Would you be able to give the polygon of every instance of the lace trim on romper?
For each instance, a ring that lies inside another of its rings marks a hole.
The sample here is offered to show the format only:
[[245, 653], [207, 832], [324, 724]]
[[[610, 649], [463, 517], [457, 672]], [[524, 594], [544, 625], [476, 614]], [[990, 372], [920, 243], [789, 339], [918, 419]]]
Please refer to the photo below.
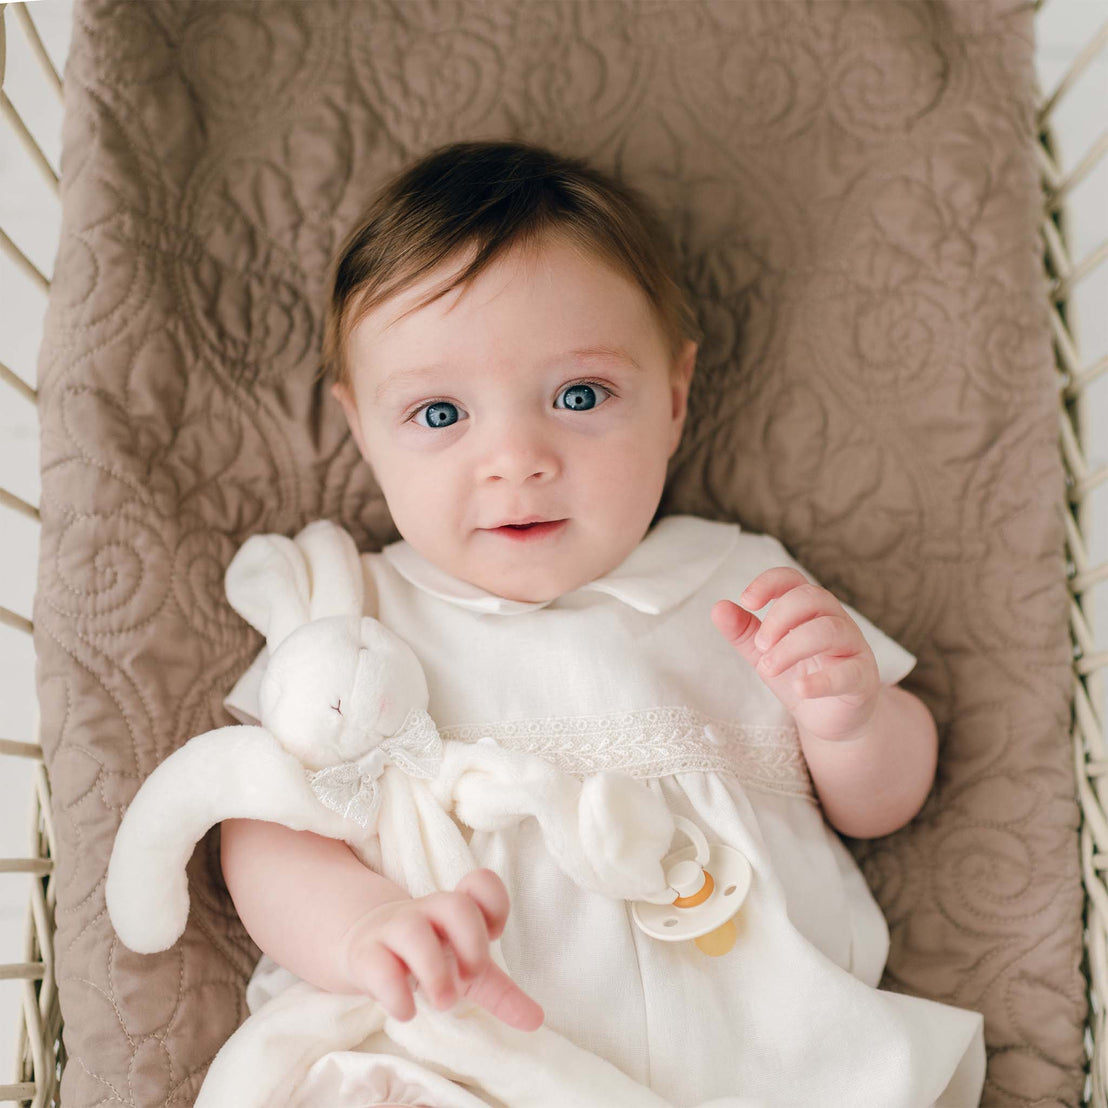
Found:
[[442, 739], [471, 742], [490, 735], [500, 746], [538, 755], [568, 773], [584, 776], [603, 771], [619, 772], [639, 778], [660, 777], [682, 772], [713, 772], [733, 774], [749, 789], [816, 800], [795, 727], [745, 724], [714, 719], [689, 707], [654, 707], [606, 715], [560, 716], [502, 721], [498, 723], [439, 727]]

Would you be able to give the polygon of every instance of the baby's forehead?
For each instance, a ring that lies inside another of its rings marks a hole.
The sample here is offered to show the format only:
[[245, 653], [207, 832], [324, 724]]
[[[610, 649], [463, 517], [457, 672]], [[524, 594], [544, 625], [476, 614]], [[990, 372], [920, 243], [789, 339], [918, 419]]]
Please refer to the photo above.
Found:
[[376, 356], [403, 355], [406, 361], [413, 353], [412, 344], [429, 345], [437, 339], [444, 343], [493, 344], [498, 336], [532, 351], [554, 341], [566, 347], [643, 345], [643, 330], [659, 329], [647, 296], [633, 281], [578, 249], [550, 244], [541, 248], [513, 251], [494, 259], [488, 266], [462, 281], [467, 263], [443, 264], [360, 311], [351, 331], [351, 357], [367, 356], [371, 348]]

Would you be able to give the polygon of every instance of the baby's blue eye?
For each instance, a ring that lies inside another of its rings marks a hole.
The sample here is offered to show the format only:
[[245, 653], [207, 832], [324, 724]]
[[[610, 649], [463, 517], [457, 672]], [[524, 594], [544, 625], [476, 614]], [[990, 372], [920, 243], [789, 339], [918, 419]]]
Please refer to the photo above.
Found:
[[579, 383], [568, 387], [563, 393], [567, 398], [566, 407], [570, 410], [588, 410], [594, 408], [597, 403], [595, 390], [598, 388], [607, 393], [605, 387], [592, 383]]
[[[452, 425], [457, 419], [457, 407], [450, 402], [434, 402], [423, 409], [427, 415], [428, 424], [432, 427], [439, 427]], [[452, 419], [450, 415], [451, 410], [454, 414]]]

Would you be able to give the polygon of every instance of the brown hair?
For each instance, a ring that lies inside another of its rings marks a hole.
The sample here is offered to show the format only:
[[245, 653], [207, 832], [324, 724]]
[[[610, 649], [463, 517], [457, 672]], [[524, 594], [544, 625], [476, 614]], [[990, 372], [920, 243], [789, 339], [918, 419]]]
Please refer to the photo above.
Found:
[[346, 346], [351, 330], [368, 312], [468, 246], [476, 244], [479, 251], [463, 272], [410, 310], [415, 311], [471, 279], [513, 244], [535, 245], [547, 234], [559, 235], [607, 263], [636, 283], [649, 299], [668, 346], [672, 368], [685, 340], [703, 337], [694, 312], [678, 281], [674, 250], [663, 225], [648, 202], [635, 189], [604, 174], [579, 159], [565, 157], [538, 146], [518, 142], [482, 141], [455, 143], [439, 147], [386, 182], [338, 252], [324, 327], [322, 375], [330, 369], [336, 381], [351, 385]]

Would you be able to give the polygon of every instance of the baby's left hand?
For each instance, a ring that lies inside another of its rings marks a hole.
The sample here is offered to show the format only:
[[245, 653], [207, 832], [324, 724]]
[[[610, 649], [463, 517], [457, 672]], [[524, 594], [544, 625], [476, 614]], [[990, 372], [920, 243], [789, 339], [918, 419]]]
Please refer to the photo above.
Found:
[[[831, 592], [808, 581], [797, 569], [784, 566], [768, 569], [753, 580], [739, 597], [740, 606], [722, 599], [711, 610], [712, 621], [808, 734], [831, 741], [851, 738], [865, 727], [874, 714], [881, 685], [875, 658], [859, 627]], [[752, 613], [772, 600], [776, 600], [762, 622]]]

